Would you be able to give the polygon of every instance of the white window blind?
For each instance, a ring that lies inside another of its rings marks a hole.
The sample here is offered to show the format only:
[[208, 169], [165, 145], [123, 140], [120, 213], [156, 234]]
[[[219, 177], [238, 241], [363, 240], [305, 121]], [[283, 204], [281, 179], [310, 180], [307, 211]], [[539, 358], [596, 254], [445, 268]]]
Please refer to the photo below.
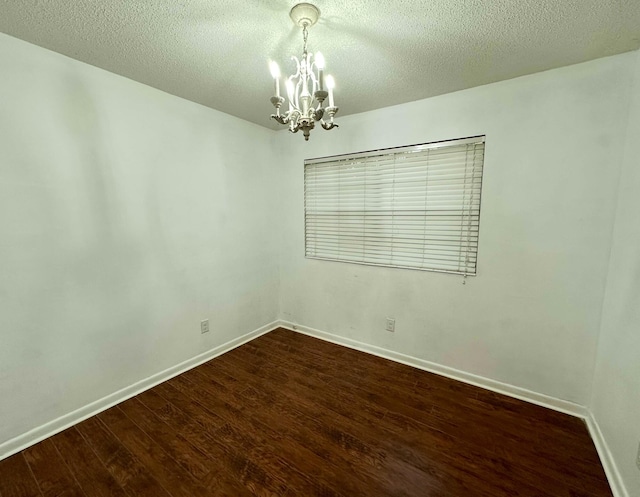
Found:
[[305, 254], [310, 258], [475, 275], [476, 270], [482, 175], [484, 156], [484, 137], [473, 138], [309, 160], [305, 161]]

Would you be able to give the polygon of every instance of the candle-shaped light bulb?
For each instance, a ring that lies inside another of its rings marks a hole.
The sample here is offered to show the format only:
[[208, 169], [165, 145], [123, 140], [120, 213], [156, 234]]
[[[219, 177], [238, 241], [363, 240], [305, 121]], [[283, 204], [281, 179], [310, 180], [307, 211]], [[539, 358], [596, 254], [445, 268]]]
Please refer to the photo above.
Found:
[[325, 65], [325, 60], [321, 52], [317, 52], [315, 56], [315, 63], [318, 69], [318, 78], [319, 88], [321, 91], [324, 90], [324, 77], [323, 72]]
[[274, 61], [270, 61], [269, 65], [271, 74], [274, 79], [275, 88], [276, 96], [280, 98], [280, 79], [281, 75], [280, 70], [278, 64]]
[[327, 75], [326, 79], [327, 89], [328, 87], [329, 101], [329, 107], [334, 107], [334, 101], [333, 90], [335, 86], [335, 82], [332, 76], [331, 75]]
[[280, 70], [278, 64], [274, 61], [270, 61], [269, 66], [271, 74], [274, 79], [278, 79], [281, 75]]

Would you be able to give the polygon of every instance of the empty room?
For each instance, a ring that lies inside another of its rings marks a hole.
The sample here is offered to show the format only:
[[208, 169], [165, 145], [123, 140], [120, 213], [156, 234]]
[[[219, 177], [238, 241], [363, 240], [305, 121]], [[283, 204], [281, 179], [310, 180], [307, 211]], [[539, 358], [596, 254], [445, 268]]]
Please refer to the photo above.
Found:
[[4, 0], [0, 10], [0, 497], [107, 496], [202, 497], [640, 497], [640, 0], [413, 0], [409, 1], [181, 0]]

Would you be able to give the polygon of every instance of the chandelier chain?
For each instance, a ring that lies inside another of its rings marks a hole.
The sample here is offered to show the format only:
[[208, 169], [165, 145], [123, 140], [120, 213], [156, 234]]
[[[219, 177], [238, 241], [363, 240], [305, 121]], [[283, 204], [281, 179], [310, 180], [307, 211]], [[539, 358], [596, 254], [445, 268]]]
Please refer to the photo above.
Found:
[[308, 33], [307, 26], [306, 22], [303, 26], [303, 52], [306, 56], [307, 52], [307, 43]]

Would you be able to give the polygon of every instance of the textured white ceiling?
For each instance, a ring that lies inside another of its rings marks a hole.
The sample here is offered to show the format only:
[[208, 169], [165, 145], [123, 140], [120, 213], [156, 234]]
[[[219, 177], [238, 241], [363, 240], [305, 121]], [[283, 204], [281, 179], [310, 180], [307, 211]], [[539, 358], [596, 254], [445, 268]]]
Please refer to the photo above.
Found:
[[[636, 49], [640, 46], [640, 0], [316, 0], [322, 14], [319, 23], [309, 30], [309, 50], [322, 50], [327, 60], [327, 72], [336, 76], [336, 100], [341, 116], [414, 100]], [[301, 31], [291, 23], [288, 13], [296, 0], [95, 0], [0, 0], [0, 31], [213, 108], [276, 129], [281, 126], [268, 119], [273, 109], [268, 100], [273, 90], [267, 64], [269, 58], [277, 59], [285, 73], [292, 69], [289, 57], [302, 51]]]

